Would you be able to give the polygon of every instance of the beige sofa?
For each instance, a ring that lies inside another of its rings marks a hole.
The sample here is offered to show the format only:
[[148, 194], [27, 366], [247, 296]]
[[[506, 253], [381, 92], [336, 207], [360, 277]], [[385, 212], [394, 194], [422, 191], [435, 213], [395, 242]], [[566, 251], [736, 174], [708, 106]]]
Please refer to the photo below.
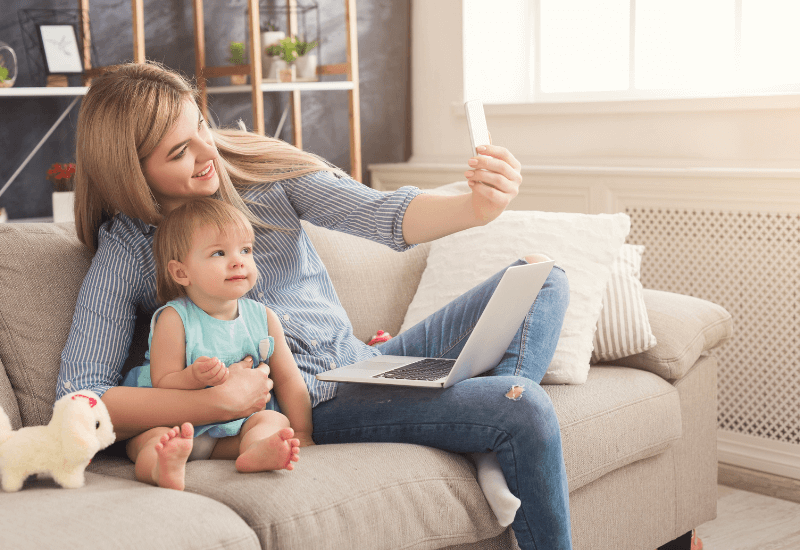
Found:
[[[425, 447], [403, 444], [357, 444], [308, 447], [294, 471], [239, 475], [230, 461], [200, 461], [187, 465], [187, 489], [183, 494], [134, 482], [132, 465], [124, 458], [99, 454], [89, 467], [85, 488], [64, 490], [47, 479], [31, 479], [20, 493], [0, 493], [0, 547], [19, 549], [68, 548], [330, 549], [435, 548], [514, 548], [512, 531], [499, 527], [476, 482], [473, 464], [465, 457]], [[662, 292], [645, 291], [650, 321], [659, 344], [648, 352], [591, 369], [586, 385], [546, 387], [560, 419], [570, 491], [574, 547], [579, 550], [653, 550], [716, 516], [716, 359], [706, 352], [731, 336], [730, 314], [718, 306], [699, 299]], [[0, 224], [0, 402], [16, 427], [48, 422], [61, 350], [66, 338], [79, 286], [91, 260], [68, 224]], [[366, 340], [379, 328], [397, 332], [426, 263], [426, 245], [401, 254], [359, 239], [310, 227], [309, 233], [328, 268], [358, 336]]]

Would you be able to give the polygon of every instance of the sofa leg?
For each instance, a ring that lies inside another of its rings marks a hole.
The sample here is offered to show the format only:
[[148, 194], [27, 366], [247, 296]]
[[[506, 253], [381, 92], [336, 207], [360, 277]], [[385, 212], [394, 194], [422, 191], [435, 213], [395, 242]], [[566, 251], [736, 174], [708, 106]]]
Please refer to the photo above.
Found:
[[690, 550], [691, 548], [692, 531], [690, 531], [685, 534], [659, 547], [658, 550]]

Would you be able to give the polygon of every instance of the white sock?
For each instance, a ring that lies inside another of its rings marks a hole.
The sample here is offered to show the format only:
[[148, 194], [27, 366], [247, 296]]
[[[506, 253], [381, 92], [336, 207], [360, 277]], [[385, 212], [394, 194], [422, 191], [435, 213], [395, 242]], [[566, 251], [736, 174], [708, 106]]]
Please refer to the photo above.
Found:
[[478, 482], [491, 508], [495, 514], [501, 526], [506, 527], [513, 522], [517, 509], [521, 506], [521, 501], [511, 493], [509, 489], [495, 453], [475, 453], [471, 455], [476, 465]]

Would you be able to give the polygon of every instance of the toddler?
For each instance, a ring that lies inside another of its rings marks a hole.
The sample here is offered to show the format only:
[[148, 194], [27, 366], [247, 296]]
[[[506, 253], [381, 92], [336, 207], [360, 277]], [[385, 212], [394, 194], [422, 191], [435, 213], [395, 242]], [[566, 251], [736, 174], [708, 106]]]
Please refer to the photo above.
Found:
[[[299, 459], [300, 442], [312, 444], [311, 402], [307, 388], [285, 340], [283, 330], [276, 314], [262, 304], [242, 297], [255, 286], [258, 273], [252, 253], [254, 237], [252, 225], [241, 212], [221, 200], [202, 198], [192, 200], [170, 212], [157, 228], [153, 246], [157, 272], [156, 279], [158, 298], [165, 305], [153, 314], [149, 339], [148, 364], [132, 369], [123, 381], [123, 385], [191, 390], [223, 384], [229, 377], [228, 364], [244, 360], [256, 365], [268, 361], [274, 396], [282, 413], [275, 410], [264, 410], [245, 418], [219, 424], [194, 426], [188, 422], [179, 427], [156, 427], [133, 438], [127, 444], [128, 455], [135, 463], [136, 479], [162, 487], [183, 490], [186, 461], [196, 459], [235, 459], [238, 472], [251, 472], [283, 469], [290, 470]], [[275, 407], [271, 400], [267, 409]]]

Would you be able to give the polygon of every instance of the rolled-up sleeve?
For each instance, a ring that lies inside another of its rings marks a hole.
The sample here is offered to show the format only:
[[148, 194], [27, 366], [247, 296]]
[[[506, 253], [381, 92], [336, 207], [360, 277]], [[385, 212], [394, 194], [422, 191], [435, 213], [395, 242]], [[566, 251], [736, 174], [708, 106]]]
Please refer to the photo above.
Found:
[[69, 335], [61, 357], [61, 362], [57, 385], [57, 398], [74, 391], [90, 390], [101, 396], [109, 389], [120, 383], [122, 367], [128, 354], [136, 319], [136, 305], [141, 298], [142, 278], [141, 269], [130, 247], [122, 239], [101, 229], [98, 250], [80, 289]]
[[329, 172], [320, 171], [300, 178], [296, 178], [282, 182], [285, 191], [290, 202], [300, 218], [313, 224], [365, 238], [384, 244], [400, 252], [413, 246], [406, 243], [403, 237], [402, 225], [404, 216], [409, 204], [421, 192], [417, 187], [406, 186], [392, 192], [377, 191], [347, 177], [339, 178]]

